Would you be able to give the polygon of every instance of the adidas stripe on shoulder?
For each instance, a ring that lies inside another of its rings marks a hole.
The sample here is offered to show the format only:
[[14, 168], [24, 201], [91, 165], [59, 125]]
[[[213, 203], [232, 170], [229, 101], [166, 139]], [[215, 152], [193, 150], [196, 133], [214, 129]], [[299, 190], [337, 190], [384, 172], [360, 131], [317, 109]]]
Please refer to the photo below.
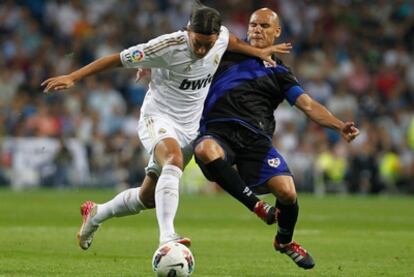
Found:
[[120, 53], [120, 57], [123, 65], [128, 68], [145, 67], [166, 67], [169, 63], [169, 59], [170, 51], [167, 49], [172, 46], [181, 45], [186, 43], [186, 39], [183, 32], [179, 31], [171, 34], [167, 34], [153, 39], [145, 43], [140, 44], [136, 45], [124, 50]]
[[155, 44], [144, 47], [144, 53], [147, 55], [151, 55], [164, 49], [170, 46], [177, 45], [185, 43], [185, 37], [183, 36], [178, 36], [180, 37], [171, 38], [167, 38], [156, 43]]

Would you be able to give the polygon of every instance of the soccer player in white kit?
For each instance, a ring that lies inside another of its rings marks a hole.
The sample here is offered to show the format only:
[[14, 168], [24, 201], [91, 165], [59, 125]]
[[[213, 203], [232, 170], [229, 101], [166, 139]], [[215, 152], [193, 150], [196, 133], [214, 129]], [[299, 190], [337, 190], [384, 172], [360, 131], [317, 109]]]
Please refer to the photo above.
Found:
[[[191, 142], [196, 138], [204, 101], [214, 74], [225, 51], [228, 50], [258, 57], [273, 64], [270, 57], [271, 53], [289, 53], [290, 44], [282, 44], [263, 49], [254, 48], [230, 34], [226, 27], [222, 26], [219, 11], [199, 4], [194, 7], [187, 30], [163, 35], [147, 42], [129, 48], [119, 53], [101, 58], [84, 67], [69, 74], [48, 79], [42, 83], [45, 92], [70, 88], [79, 80], [107, 69], [122, 66], [129, 68], [152, 68], [151, 80], [141, 112], [141, 116], [138, 126], [138, 133], [141, 141], [151, 156], [149, 164], [146, 170], [147, 174], [141, 187], [128, 189], [118, 194], [111, 200], [103, 204], [98, 204], [87, 200], [81, 207], [83, 222], [78, 234], [78, 241], [81, 248], [86, 250], [90, 247], [95, 232], [104, 220], [114, 217], [136, 214], [145, 209], [156, 207], [156, 214], [159, 226], [161, 244], [171, 241], [175, 241], [190, 246], [191, 240], [175, 234], [174, 221], [179, 201], [179, 180], [186, 163], [192, 156]], [[148, 205], [143, 203], [150, 203], [155, 197], [155, 203]]]

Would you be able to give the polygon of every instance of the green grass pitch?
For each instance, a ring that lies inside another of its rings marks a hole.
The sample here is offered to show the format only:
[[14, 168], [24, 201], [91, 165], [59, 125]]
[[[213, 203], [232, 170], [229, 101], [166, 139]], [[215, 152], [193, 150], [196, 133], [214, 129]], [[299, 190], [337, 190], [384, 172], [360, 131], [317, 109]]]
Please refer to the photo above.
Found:
[[[300, 214], [295, 235], [296, 240], [303, 244], [314, 256], [316, 267], [308, 272], [300, 269], [286, 256], [275, 252], [271, 246], [276, 226], [267, 226], [245, 208], [225, 194], [209, 196], [182, 196], [176, 222], [177, 231], [193, 239], [192, 249], [196, 262], [194, 276], [253, 276], [414, 276], [414, 199], [409, 197], [354, 197], [332, 196], [320, 198], [309, 195], [299, 195]], [[76, 233], [80, 225], [79, 204], [88, 199], [100, 202], [110, 199], [116, 193], [106, 190], [55, 191], [43, 190], [19, 193], [0, 189], [0, 276], [154, 276], [151, 267], [151, 258], [158, 244], [158, 232], [154, 210], [146, 211], [138, 215], [113, 219], [105, 222], [96, 234], [94, 243], [89, 250], [83, 251], [77, 246]]]

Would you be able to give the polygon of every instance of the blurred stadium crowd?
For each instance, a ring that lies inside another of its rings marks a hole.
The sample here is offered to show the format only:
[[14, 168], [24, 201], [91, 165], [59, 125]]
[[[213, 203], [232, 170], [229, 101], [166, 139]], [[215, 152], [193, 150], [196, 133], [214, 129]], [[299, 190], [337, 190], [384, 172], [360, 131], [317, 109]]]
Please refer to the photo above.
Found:
[[[322, 1], [290, 0], [267, 1], [251, 0], [202, 1], [221, 11], [226, 26], [239, 37], [244, 37], [250, 13], [258, 8], [267, 6], [277, 11], [282, 21], [283, 35], [280, 41], [293, 42], [295, 52], [282, 58], [293, 70], [308, 93], [326, 106], [341, 119], [355, 121], [361, 132], [360, 138], [348, 145], [334, 132], [318, 127], [289, 105], [283, 104], [276, 113], [277, 127], [273, 142], [288, 161], [297, 181], [298, 190], [322, 193], [332, 191], [359, 193], [395, 192], [414, 193], [414, 2], [401, 0], [359, 1], [344, 0]], [[47, 166], [36, 169], [38, 181], [44, 185], [74, 185], [74, 156], [65, 140], [74, 139], [83, 147], [88, 174], [78, 185], [112, 186], [121, 182], [134, 186], [142, 180], [147, 157], [137, 137], [136, 126], [148, 81], [135, 82], [135, 71], [117, 70], [87, 79], [75, 88], [64, 93], [43, 94], [40, 83], [48, 77], [67, 73], [100, 57], [150, 39], [161, 34], [172, 32], [186, 25], [191, 8], [191, 0], [73, 0], [69, 1], [15, 0], [2, 0], [0, 7], [0, 185], [12, 184], [17, 176], [26, 175], [28, 171], [16, 169], [14, 154], [17, 146], [12, 143], [20, 139], [31, 140], [47, 138], [55, 140], [60, 145]]]

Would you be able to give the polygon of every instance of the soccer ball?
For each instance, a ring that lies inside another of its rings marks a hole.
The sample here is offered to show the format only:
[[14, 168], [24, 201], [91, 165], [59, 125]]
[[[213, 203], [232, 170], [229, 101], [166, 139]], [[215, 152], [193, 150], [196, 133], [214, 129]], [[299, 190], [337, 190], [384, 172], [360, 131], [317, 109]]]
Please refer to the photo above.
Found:
[[152, 259], [152, 266], [154, 271], [158, 277], [186, 277], [191, 275], [194, 269], [195, 265], [195, 261], [193, 256], [190, 250], [185, 246], [179, 243], [173, 242], [169, 242], [159, 247], [155, 252]]

